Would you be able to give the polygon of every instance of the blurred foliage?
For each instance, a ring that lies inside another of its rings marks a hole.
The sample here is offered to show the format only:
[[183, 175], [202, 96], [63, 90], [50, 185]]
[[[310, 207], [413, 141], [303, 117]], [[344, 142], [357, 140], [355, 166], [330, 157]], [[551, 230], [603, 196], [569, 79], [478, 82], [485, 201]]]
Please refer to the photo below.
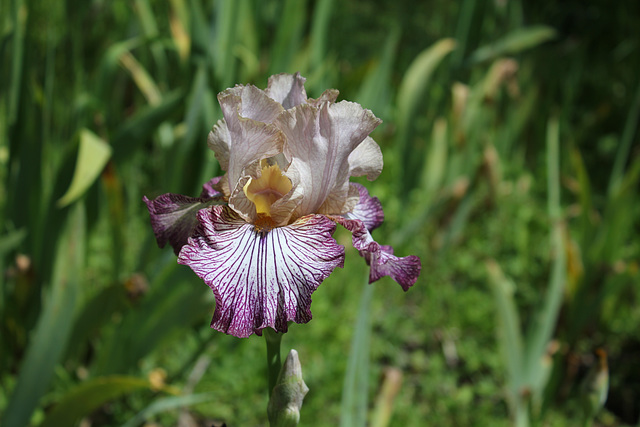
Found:
[[[640, 416], [639, 202], [640, 158], [637, 131], [640, 108], [640, 2], [525, 2], [521, 0], [407, 1], [150, 0], [65, 2], [9, 0], [0, 3], [0, 224], [0, 282], [0, 419], [3, 426], [46, 425], [127, 425], [225, 422], [229, 425], [266, 425], [265, 343], [257, 337], [242, 340], [214, 332], [207, 327], [215, 304], [208, 290], [187, 267], [177, 266], [171, 249], [157, 249], [142, 197], [170, 192], [197, 195], [200, 185], [221, 171], [205, 142], [209, 129], [221, 116], [215, 94], [237, 83], [265, 87], [269, 74], [301, 71], [311, 97], [330, 87], [341, 90], [341, 98], [360, 102], [385, 121], [373, 135], [382, 147], [386, 163], [382, 177], [366, 186], [382, 200], [387, 219], [375, 238], [394, 245], [399, 255], [418, 254], [423, 260], [422, 277], [407, 294], [385, 278], [360, 297], [367, 268], [354, 250], [347, 249], [346, 269], [335, 272], [314, 294], [312, 322], [291, 327], [282, 346], [298, 350], [309, 392], [301, 412], [301, 425], [336, 425], [340, 420], [375, 425], [574, 425], [577, 420], [600, 425], [636, 425]], [[598, 407], [608, 363], [608, 397], [603, 410]], [[349, 249], [350, 235], [343, 230], [335, 235]]]

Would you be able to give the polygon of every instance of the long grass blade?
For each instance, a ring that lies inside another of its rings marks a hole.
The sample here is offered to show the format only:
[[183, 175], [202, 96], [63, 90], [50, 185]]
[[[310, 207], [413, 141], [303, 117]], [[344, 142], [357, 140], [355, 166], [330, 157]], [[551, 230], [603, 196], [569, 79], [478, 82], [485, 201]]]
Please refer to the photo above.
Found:
[[340, 426], [345, 427], [365, 427], [367, 419], [368, 381], [369, 367], [371, 324], [370, 310], [373, 293], [373, 287], [366, 281], [362, 293], [351, 346], [343, 390]]
[[201, 403], [207, 402], [213, 400], [213, 395], [209, 393], [199, 393], [201, 394], [196, 394], [181, 396], [174, 396], [159, 398], [137, 414], [126, 423], [121, 426], [124, 427], [135, 427], [141, 425], [142, 423], [155, 415], [172, 410], [180, 408], [184, 408]]
[[81, 275], [85, 252], [85, 216], [83, 203], [77, 203], [72, 209], [68, 217], [65, 231], [58, 247], [54, 273], [50, 290], [43, 297], [43, 310], [35, 329], [18, 377], [17, 384], [2, 419], [2, 426], [15, 427], [28, 425], [31, 415], [48, 388], [53, 376], [55, 367], [64, 352], [72, 327], [73, 316], [76, 306], [76, 299], [81, 281]]
[[[398, 147], [400, 152], [403, 170], [403, 177], [400, 183], [405, 190], [414, 187], [413, 181], [414, 177], [415, 152], [411, 144], [413, 125], [421, 103], [425, 98], [425, 94], [433, 72], [446, 56], [455, 48], [456, 44], [453, 39], [442, 39], [418, 55], [411, 64], [402, 81], [398, 94], [397, 103]], [[408, 193], [404, 190], [403, 194]]]
[[494, 59], [500, 56], [516, 54], [539, 45], [556, 37], [556, 33], [554, 29], [546, 26], [534, 26], [526, 28], [519, 28], [506, 35], [502, 38], [488, 45], [479, 48], [470, 56], [469, 61], [472, 63], [482, 62]]
[[87, 129], [80, 130], [80, 142], [76, 167], [70, 186], [63, 196], [57, 201], [58, 207], [63, 207], [68, 205], [82, 196], [85, 192], [95, 181], [107, 163], [111, 155], [111, 148], [108, 143]]
[[391, 94], [390, 81], [397, 52], [397, 48], [401, 34], [400, 28], [396, 25], [387, 37], [381, 56], [377, 64], [369, 72], [365, 78], [360, 88], [356, 97], [356, 101], [368, 109], [370, 109], [383, 118], [388, 114]]
[[523, 383], [523, 340], [518, 312], [514, 298], [514, 284], [505, 277], [500, 267], [494, 260], [489, 260], [486, 265], [489, 276], [489, 283], [492, 289], [497, 310], [498, 324], [498, 339], [507, 373], [510, 402], [513, 406], [519, 400], [520, 388]]
[[296, 0], [286, 0], [282, 6], [281, 16], [282, 18], [280, 25], [277, 26], [275, 40], [270, 58], [270, 74], [275, 74], [287, 71], [292, 72], [296, 71], [289, 68], [295, 53], [299, 51], [300, 46], [303, 39], [303, 33], [306, 22], [300, 18], [306, 16], [307, 2]]
[[525, 366], [528, 383], [536, 384], [544, 366], [544, 357], [555, 328], [563, 298], [567, 275], [566, 268], [566, 251], [564, 245], [564, 226], [560, 202], [560, 185], [559, 124], [556, 118], [549, 120], [547, 131], [548, 208], [548, 214], [551, 221], [550, 240], [552, 258], [551, 275], [548, 288], [540, 314], [533, 326], [526, 349], [526, 362]]
[[623, 178], [625, 165], [626, 165], [633, 140], [638, 124], [640, 117], [640, 82], [639, 82], [633, 103], [629, 111], [616, 156], [608, 187], [609, 196], [611, 197], [616, 188], [621, 182]]
[[105, 403], [123, 395], [142, 389], [151, 389], [152, 386], [148, 380], [136, 377], [118, 376], [104, 377], [96, 378], [80, 384], [67, 393], [47, 416], [40, 427], [46, 427], [69, 426], [75, 425], [83, 416], [86, 416]]

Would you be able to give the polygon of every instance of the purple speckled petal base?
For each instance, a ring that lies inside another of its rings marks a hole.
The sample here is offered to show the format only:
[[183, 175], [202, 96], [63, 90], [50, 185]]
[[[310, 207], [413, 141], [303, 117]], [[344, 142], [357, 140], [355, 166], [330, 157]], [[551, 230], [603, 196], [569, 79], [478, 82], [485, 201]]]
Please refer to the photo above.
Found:
[[331, 236], [335, 229], [335, 223], [322, 215], [308, 215], [287, 226], [260, 231], [253, 225], [247, 223], [228, 207], [214, 206], [198, 213], [199, 224], [188, 244], [183, 247], [177, 260], [181, 264], [188, 265], [213, 290], [216, 301], [216, 306], [211, 325], [216, 330], [239, 337], [247, 337], [254, 333], [260, 335], [263, 328], [270, 327], [279, 332], [287, 332], [287, 322], [306, 323], [311, 319], [311, 295], [323, 280], [338, 266], [343, 267], [344, 247], [337, 244]]
[[352, 232], [352, 241], [353, 245], [365, 259], [370, 268], [370, 275], [369, 282], [372, 283], [378, 280], [384, 276], [389, 276], [400, 285], [406, 291], [415, 283], [420, 273], [421, 267], [421, 261], [417, 256], [397, 257], [393, 254], [393, 249], [389, 246], [384, 246], [379, 244], [373, 239], [364, 222], [358, 219], [348, 219], [343, 217], [333, 216], [329, 217]]

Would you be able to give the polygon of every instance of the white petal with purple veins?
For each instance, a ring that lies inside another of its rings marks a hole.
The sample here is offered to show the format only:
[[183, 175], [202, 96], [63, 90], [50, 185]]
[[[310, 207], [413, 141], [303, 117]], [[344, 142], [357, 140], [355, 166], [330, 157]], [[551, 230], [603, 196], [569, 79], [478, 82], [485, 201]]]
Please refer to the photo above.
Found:
[[246, 337], [254, 333], [261, 334], [262, 329], [270, 327], [279, 332], [287, 332], [287, 322], [305, 323], [311, 319], [311, 295], [322, 281], [338, 266], [342, 267], [344, 258], [344, 248], [331, 237], [336, 225], [326, 217], [319, 215], [306, 216], [287, 226], [261, 231], [252, 224], [248, 224], [227, 207], [216, 206], [198, 213], [199, 224], [193, 236], [180, 252], [178, 263], [187, 265], [212, 288], [217, 302], [211, 326], [219, 331], [239, 337]]

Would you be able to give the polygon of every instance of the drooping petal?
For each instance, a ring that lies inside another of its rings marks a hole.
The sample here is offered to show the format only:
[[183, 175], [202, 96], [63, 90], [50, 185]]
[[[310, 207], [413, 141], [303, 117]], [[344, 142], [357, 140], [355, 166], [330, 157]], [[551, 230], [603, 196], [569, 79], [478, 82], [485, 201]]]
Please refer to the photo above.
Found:
[[184, 246], [179, 255], [178, 262], [189, 266], [214, 291], [216, 306], [211, 326], [216, 330], [239, 337], [246, 337], [254, 333], [261, 334], [262, 329], [270, 327], [279, 332], [287, 332], [287, 322], [305, 323], [311, 319], [311, 294], [326, 277], [338, 266], [342, 267], [344, 258], [344, 247], [338, 245], [331, 236], [335, 229], [335, 224], [326, 217], [319, 215], [306, 216], [287, 226], [262, 231], [244, 221], [231, 209], [220, 205], [198, 212], [199, 224], [188, 244]]
[[289, 109], [306, 102], [307, 98], [306, 92], [304, 86], [306, 79], [298, 72], [294, 74], [280, 74], [271, 76], [268, 81], [268, 86], [265, 91], [269, 97], [281, 104], [285, 109]]
[[344, 216], [348, 219], [357, 219], [362, 221], [369, 232], [380, 226], [384, 220], [384, 215], [381, 203], [377, 197], [370, 196], [367, 190], [363, 185], [356, 183], [351, 183], [350, 185], [358, 190], [359, 196], [359, 202], [353, 209], [353, 210]]
[[311, 213], [332, 214], [341, 214], [345, 212], [345, 205], [349, 196], [349, 177], [350, 169], [348, 159], [352, 152], [380, 122], [371, 112], [354, 103], [343, 101], [335, 104], [323, 103], [318, 109], [308, 104], [303, 104], [282, 113], [275, 122], [287, 138], [283, 153], [292, 161], [286, 173], [295, 187], [289, 198], [299, 199], [296, 215], [301, 216]]
[[356, 220], [335, 216], [329, 217], [352, 232], [352, 241], [353, 245], [365, 259], [370, 268], [370, 273], [369, 282], [372, 283], [378, 280], [384, 276], [388, 276], [398, 283], [406, 291], [415, 283], [422, 267], [420, 260], [417, 256], [397, 257], [393, 254], [393, 249], [389, 246], [382, 246], [373, 239], [366, 226], [361, 220]]
[[366, 176], [369, 181], [375, 180], [381, 173], [383, 166], [383, 156], [380, 148], [373, 138], [367, 137], [364, 141], [357, 146], [351, 153], [348, 158], [350, 173], [351, 176]]
[[198, 223], [197, 218], [197, 212], [202, 209], [220, 201], [220, 196], [194, 198], [176, 194], [166, 193], [150, 201], [146, 196], [142, 198], [146, 204], [150, 214], [151, 224], [158, 244], [162, 249], [168, 242], [177, 254], [186, 243]]

